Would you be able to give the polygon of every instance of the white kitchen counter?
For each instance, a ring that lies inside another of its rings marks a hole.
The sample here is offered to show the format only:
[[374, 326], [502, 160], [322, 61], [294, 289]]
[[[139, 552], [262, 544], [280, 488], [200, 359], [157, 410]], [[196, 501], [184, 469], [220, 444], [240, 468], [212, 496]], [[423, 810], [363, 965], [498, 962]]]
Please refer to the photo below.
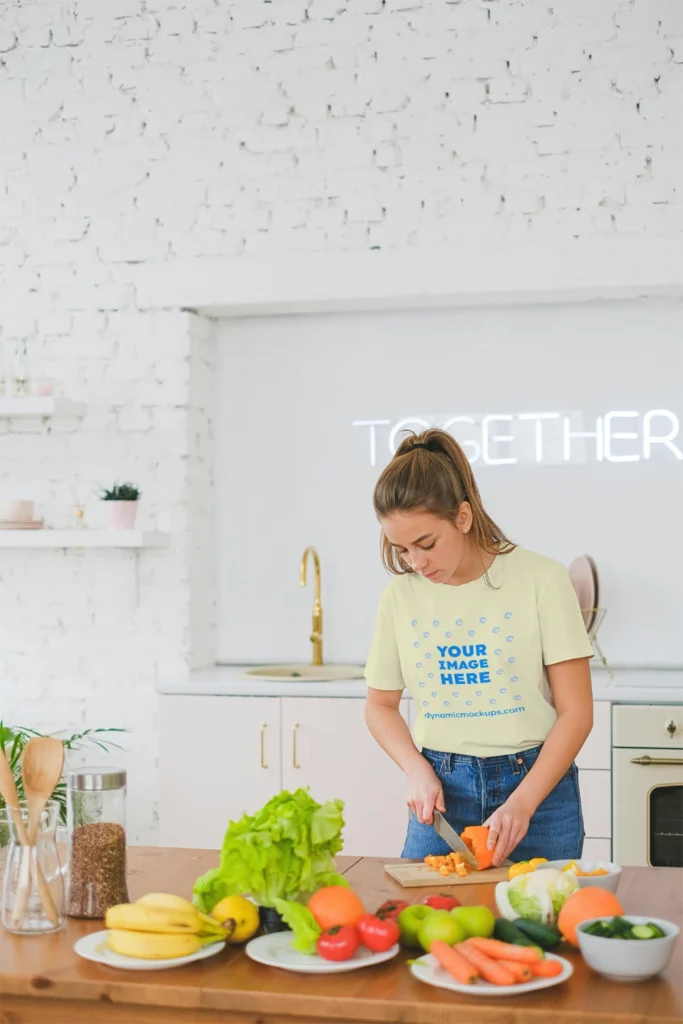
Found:
[[[306, 682], [301, 680], [281, 681], [262, 681], [251, 679], [245, 675], [246, 666], [219, 666], [213, 668], [194, 672], [181, 679], [159, 681], [156, 692], [168, 694], [272, 697], [276, 696], [333, 698], [366, 696], [366, 684], [364, 678], [329, 682]], [[625, 668], [615, 670], [613, 679], [599, 665], [592, 668], [594, 700], [616, 703], [683, 703], [683, 669]], [[409, 694], [405, 690], [404, 698], [409, 700]]]

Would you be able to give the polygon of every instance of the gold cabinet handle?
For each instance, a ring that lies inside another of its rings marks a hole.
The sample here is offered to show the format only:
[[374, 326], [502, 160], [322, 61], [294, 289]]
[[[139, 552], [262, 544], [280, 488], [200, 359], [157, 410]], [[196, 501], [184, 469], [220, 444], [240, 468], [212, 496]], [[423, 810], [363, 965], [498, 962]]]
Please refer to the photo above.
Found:
[[262, 723], [260, 730], [260, 764], [262, 769], [268, 769], [268, 766], [265, 760], [265, 731], [267, 727], [267, 723]]
[[292, 761], [294, 769], [300, 769], [301, 765], [298, 763], [297, 752], [297, 732], [299, 728], [299, 724], [298, 722], [293, 725], [292, 732]]

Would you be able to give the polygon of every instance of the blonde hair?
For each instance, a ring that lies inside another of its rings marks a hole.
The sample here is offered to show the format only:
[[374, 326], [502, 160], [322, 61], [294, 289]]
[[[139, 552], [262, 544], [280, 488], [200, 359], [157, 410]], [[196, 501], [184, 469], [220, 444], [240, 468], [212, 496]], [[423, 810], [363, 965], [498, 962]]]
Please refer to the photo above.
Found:
[[[373, 499], [375, 513], [380, 520], [394, 513], [422, 510], [455, 524], [461, 503], [467, 500], [472, 510], [471, 535], [478, 549], [483, 552], [506, 554], [513, 550], [515, 546], [486, 512], [467, 456], [456, 440], [446, 431], [436, 428], [430, 428], [422, 433], [410, 435], [401, 442], [392, 460], [381, 473], [374, 490]], [[381, 543], [382, 562], [389, 572], [399, 575], [413, 571], [400, 557], [382, 532]]]

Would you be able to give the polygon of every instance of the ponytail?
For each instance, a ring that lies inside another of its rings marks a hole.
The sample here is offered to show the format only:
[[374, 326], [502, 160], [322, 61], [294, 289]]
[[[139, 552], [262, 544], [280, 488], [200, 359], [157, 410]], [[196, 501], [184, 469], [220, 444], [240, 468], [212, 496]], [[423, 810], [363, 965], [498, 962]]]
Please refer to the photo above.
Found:
[[[402, 441], [393, 458], [380, 475], [374, 490], [373, 502], [376, 515], [380, 520], [394, 513], [422, 510], [455, 524], [461, 503], [467, 500], [472, 510], [472, 523], [470, 534], [480, 552], [507, 553], [515, 547], [486, 512], [467, 456], [456, 440], [444, 430], [431, 428], [418, 435], [413, 434]], [[394, 575], [413, 571], [402, 562], [394, 549], [382, 533], [381, 550], [383, 564]]]

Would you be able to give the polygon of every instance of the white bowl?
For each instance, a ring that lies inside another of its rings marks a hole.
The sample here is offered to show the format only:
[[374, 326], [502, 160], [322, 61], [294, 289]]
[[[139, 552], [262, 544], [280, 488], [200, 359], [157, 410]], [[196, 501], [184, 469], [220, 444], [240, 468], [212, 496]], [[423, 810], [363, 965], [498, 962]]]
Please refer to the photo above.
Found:
[[[591, 887], [599, 887], [614, 893], [617, 891], [620, 882], [622, 869], [619, 865], [609, 862], [579, 859], [574, 862], [582, 871], [591, 871], [599, 869], [604, 869], [610, 873], [606, 875], [590, 876], [579, 876], [569, 871], [577, 880], [580, 888]], [[553, 868], [561, 871], [569, 864], [573, 862], [570, 858], [563, 860], [554, 860], [538, 866], [537, 871], [546, 868]]]
[[635, 940], [624, 940], [612, 939], [586, 934], [585, 928], [596, 921], [611, 921], [612, 917], [600, 917], [582, 922], [577, 928], [579, 946], [585, 960], [592, 969], [614, 981], [641, 981], [656, 975], [665, 969], [671, 958], [680, 929], [677, 925], [661, 919], [635, 915], [625, 914], [624, 919], [634, 924], [655, 923], [666, 935], [662, 938]]

